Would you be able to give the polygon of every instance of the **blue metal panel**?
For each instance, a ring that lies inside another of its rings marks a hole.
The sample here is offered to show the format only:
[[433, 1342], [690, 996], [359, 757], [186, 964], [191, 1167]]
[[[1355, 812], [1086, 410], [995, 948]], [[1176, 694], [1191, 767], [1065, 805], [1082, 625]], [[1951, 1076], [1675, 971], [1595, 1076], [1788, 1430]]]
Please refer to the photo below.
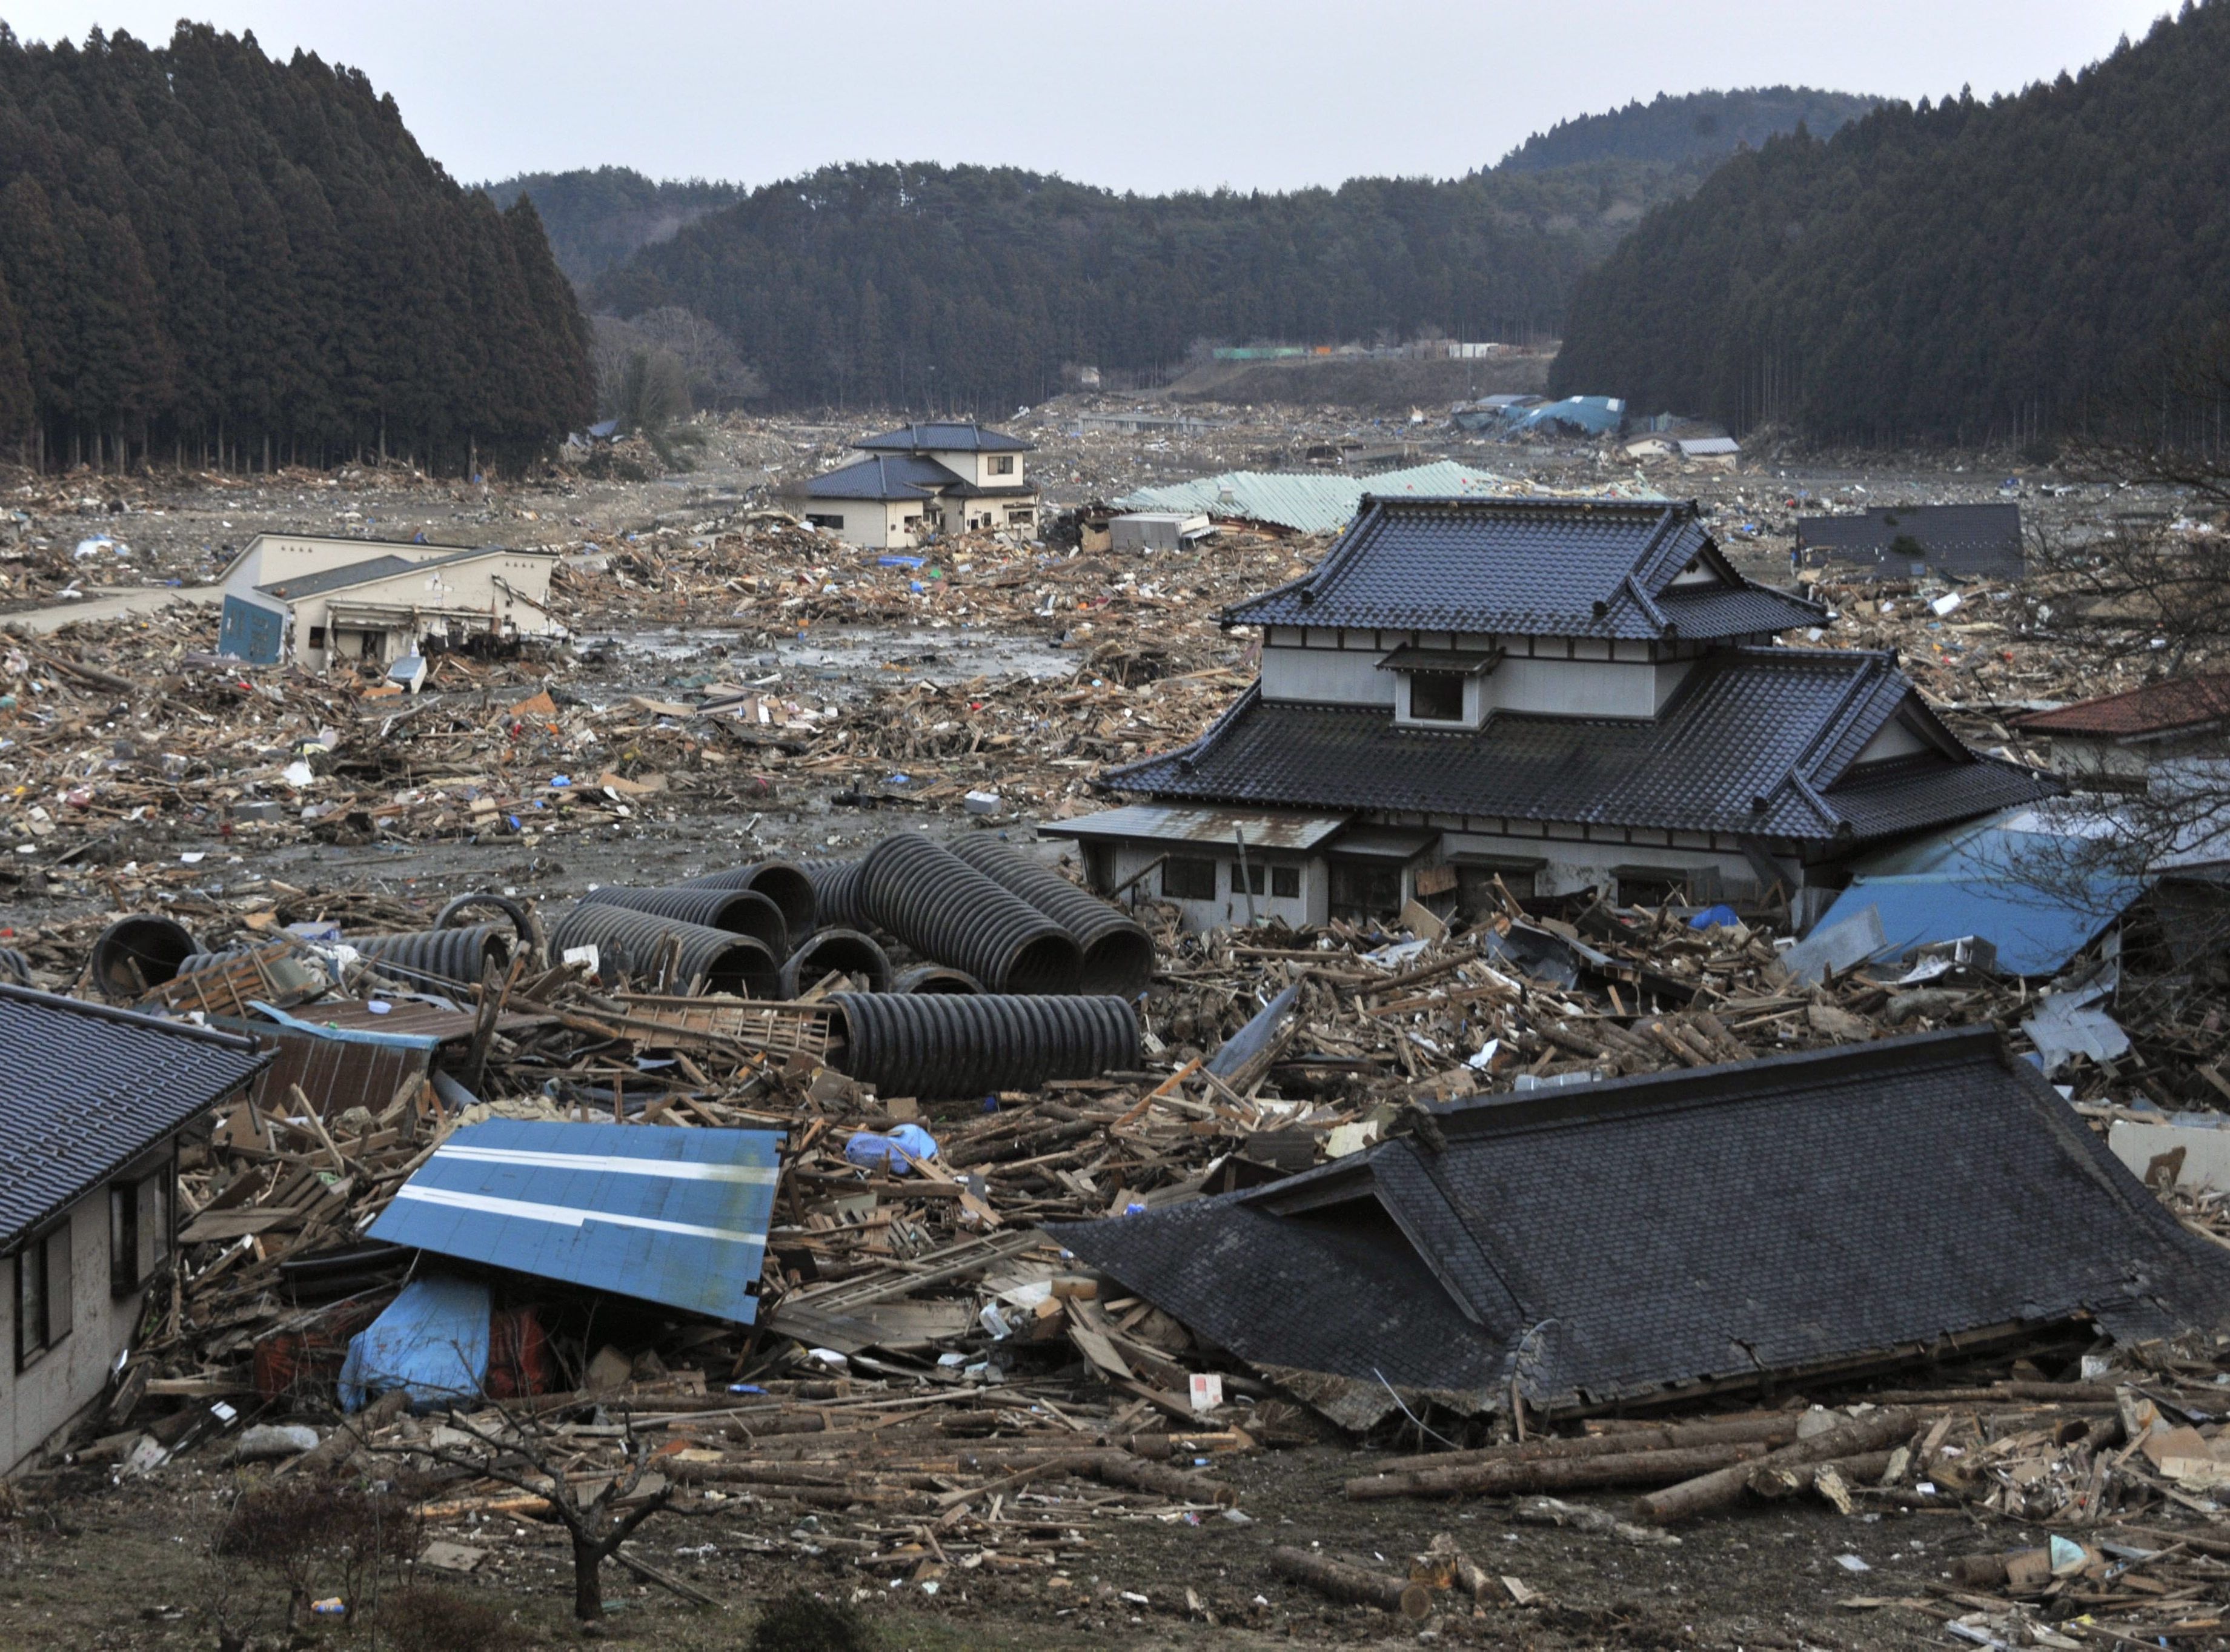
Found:
[[253, 664], [275, 664], [280, 660], [284, 618], [280, 613], [247, 602], [236, 596], [227, 595], [222, 608], [219, 652]]
[[778, 1174], [778, 1132], [493, 1120], [456, 1130], [401, 1190], [367, 1236], [653, 1301], [740, 1323], [751, 1323]]

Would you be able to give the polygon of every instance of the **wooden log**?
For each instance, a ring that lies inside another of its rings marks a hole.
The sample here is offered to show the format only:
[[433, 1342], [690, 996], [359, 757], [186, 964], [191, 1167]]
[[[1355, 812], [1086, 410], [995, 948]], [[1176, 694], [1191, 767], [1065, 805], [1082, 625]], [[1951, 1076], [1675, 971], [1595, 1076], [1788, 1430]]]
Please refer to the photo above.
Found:
[[1763, 1459], [1770, 1448], [1755, 1441], [1581, 1456], [1508, 1460], [1357, 1478], [1348, 1481], [1345, 1489], [1350, 1500], [1370, 1500], [1401, 1496], [1502, 1495], [1595, 1487], [1666, 1486], [1706, 1473]]
[[1380, 1464], [1381, 1475], [1414, 1469], [1442, 1469], [1478, 1462], [1569, 1458], [1757, 1441], [1776, 1447], [1795, 1438], [1796, 1415], [1789, 1411], [1767, 1416], [1705, 1420], [1688, 1423], [1636, 1423], [1600, 1434], [1575, 1436], [1543, 1436], [1525, 1442], [1466, 1450], [1438, 1452], [1393, 1458]]
[[1421, 1621], [1431, 1612], [1431, 1591], [1421, 1584], [1343, 1563], [1295, 1547], [1279, 1545], [1271, 1551], [1272, 1569], [1283, 1578], [1305, 1584], [1328, 1597], [1343, 1603], [1370, 1605], [1395, 1612], [1411, 1622]]
[[[1759, 1465], [1769, 1468], [1802, 1464], [1816, 1464], [1875, 1451], [1895, 1444], [1913, 1432], [1917, 1414], [1899, 1407], [1876, 1410], [1771, 1453]], [[1637, 1499], [1634, 1507], [1637, 1520], [1662, 1526], [1695, 1517], [1730, 1505], [1740, 1499], [1755, 1468], [1744, 1462], [1709, 1472]]]
[[1122, 1452], [1088, 1453], [1086, 1471], [1104, 1483], [1151, 1492], [1189, 1502], [1234, 1507], [1239, 1498], [1234, 1488], [1199, 1474], [1185, 1473], [1156, 1463], [1142, 1462]]
[[1890, 1467], [1895, 1454], [1886, 1449], [1812, 1464], [1784, 1465], [1769, 1468], [1762, 1465], [1753, 1469], [1748, 1481], [1749, 1489], [1757, 1495], [1777, 1500], [1812, 1488], [1820, 1473], [1833, 1468], [1849, 1482], [1877, 1483]]

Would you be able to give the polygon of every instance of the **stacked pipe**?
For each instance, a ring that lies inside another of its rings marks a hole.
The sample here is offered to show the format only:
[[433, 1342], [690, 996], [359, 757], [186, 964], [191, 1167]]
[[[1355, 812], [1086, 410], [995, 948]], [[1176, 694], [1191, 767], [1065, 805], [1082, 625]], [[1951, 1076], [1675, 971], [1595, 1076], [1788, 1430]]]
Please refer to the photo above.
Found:
[[1147, 989], [1154, 965], [1154, 945], [1146, 930], [1112, 904], [1080, 888], [1037, 861], [988, 835], [977, 835], [952, 845], [952, 853], [976, 871], [1055, 921], [1077, 942], [1083, 954], [1080, 991], [1135, 997]]
[[944, 965], [926, 964], [911, 967], [899, 973], [892, 983], [889, 991], [902, 993], [936, 994], [966, 996], [982, 995], [983, 984], [967, 973]]
[[120, 919], [106, 926], [93, 944], [88, 967], [93, 984], [106, 997], [120, 1002], [136, 1001], [151, 990], [177, 978], [189, 958], [203, 952], [201, 944], [189, 931], [171, 919], [152, 914], [136, 914]]
[[868, 920], [860, 904], [860, 880], [863, 861], [858, 858], [808, 861], [801, 863], [802, 873], [809, 879], [822, 922], [853, 928], [863, 928]]
[[750, 890], [768, 898], [781, 911], [790, 936], [802, 937], [810, 933], [820, 922], [845, 922], [841, 917], [819, 911], [816, 902], [816, 887], [805, 868], [786, 861], [770, 859], [685, 881], [677, 887]]
[[872, 938], [850, 928], [823, 929], [804, 941], [782, 965], [779, 985], [782, 997], [794, 999], [832, 972], [843, 974], [871, 992], [888, 991], [893, 970], [887, 955]]
[[1031, 1090], [1056, 1079], [1082, 1079], [1138, 1067], [1140, 1049], [1139, 1023], [1130, 1003], [1117, 997], [979, 996], [836, 993], [827, 1000], [841, 1016], [844, 1042], [839, 1069], [885, 1094], [929, 1098], [972, 1096], [1008, 1090]]
[[380, 973], [412, 984], [437, 987], [473, 987], [481, 983], [491, 964], [500, 969], [509, 964], [515, 937], [506, 926], [485, 923], [455, 927], [353, 939], [349, 943], [359, 954], [372, 961]]
[[1082, 960], [1076, 941], [1057, 924], [946, 850], [917, 834], [901, 833], [880, 842], [864, 859], [859, 876], [860, 901], [870, 920], [923, 956], [966, 970], [996, 993], [1073, 993], [1078, 988]]
[[680, 991], [723, 993], [769, 998], [777, 991], [779, 970], [775, 955], [757, 939], [615, 904], [583, 901], [568, 909], [551, 927], [551, 945], [558, 957], [569, 949], [592, 945], [598, 949], [600, 975], [626, 974], [639, 986], [648, 985], [670, 942], [679, 939], [671, 982]]
[[604, 886], [583, 895], [583, 903], [613, 905], [757, 939], [777, 959], [790, 952], [791, 932], [780, 907], [768, 895], [753, 889], [680, 886], [649, 888]]

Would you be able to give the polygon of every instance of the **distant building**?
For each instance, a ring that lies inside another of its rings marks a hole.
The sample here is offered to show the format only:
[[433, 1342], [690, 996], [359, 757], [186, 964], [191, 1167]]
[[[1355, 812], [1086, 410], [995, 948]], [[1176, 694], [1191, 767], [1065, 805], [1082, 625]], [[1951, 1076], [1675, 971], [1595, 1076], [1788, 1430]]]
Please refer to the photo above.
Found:
[[1622, 904], [1750, 898], [1774, 886], [1821, 905], [1848, 857], [1866, 847], [2059, 791], [2050, 776], [1970, 752], [1944, 726], [1885, 653], [1775, 647], [1778, 632], [1819, 623], [1818, 605], [1743, 578], [1723, 555], [1692, 503], [1454, 498], [1367, 499], [1354, 526], [1311, 573], [1224, 611], [1221, 623], [1259, 629], [1260, 678], [1191, 745], [1107, 772], [1104, 784], [1150, 801], [1040, 828], [1080, 842], [1090, 882], [1104, 893], [1132, 887], [1175, 902], [1191, 927], [1275, 916], [1294, 925], [1392, 919], [1413, 898], [1444, 912], [1492, 913], [1499, 884], [1519, 899], [1597, 889]]
[[267, 533], [257, 535], [223, 571], [219, 650], [249, 663], [271, 664], [291, 659], [315, 670], [361, 662], [386, 663], [424, 650], [430, 639], [458, 641], [473, 635], [558, 636], [567, 633], [547, 607], [553, 553], [495, 547], [470, 548], [420, 543]]
[[12, 1357], [12, 1379], [0, 1385], [0, 1473], [12, 1473], [101, 1396], [145, 1313], [148, 1286], [170, 1280], [177, 1247], [176, 1176], [177, 1139], [221, 1102], [238, 1094], [267, 1061], [248, 1038], [0, 984], [0, 1064], [10, 1076], [0, 1092], [0, 1249], [7, 1271], [0, 1303]]
[[803, 487], [805, 519], [866, 548], [912, 548], [933, 535], [988, 529], [1035, 533], [1041, 498], [1035, 485], [1028, 480], [1022, 455], [1034, 450], [1033, 443], [972, 423], [930, 423], [908, 425], [853, 444], [868, 456], [812, 479]]
[[1797, 550], [1807, 566], [1834, 565], [1859, 578], [1901, 579], [1930, 576], [1990, 579], [2020, 579], [2026, 571], [2020, 510], [2016, 504], [1879, 507], [1859, 514], [1800, 517], [1797, 521]]
[[2230, 674], [2158, 681], [2137, 689], [2019, 717], [2014, 724], [2024, 733], [2048, 739], [2052, 767], [2079, 788], [2101, 791], [2145, 791], [2156, 766], [2188, 758], [2230, 758]]

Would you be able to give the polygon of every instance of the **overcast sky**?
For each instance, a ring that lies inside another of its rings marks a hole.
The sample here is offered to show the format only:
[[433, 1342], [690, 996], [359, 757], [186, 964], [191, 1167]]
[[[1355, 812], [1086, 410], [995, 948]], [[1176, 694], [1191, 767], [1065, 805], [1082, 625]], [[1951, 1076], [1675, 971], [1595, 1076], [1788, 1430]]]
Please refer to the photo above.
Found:
[[[274, 55], [301, 48], [358, 68], [394, 97], [423, 148], [463, 181], [616, 163], [658, 177], [708, 176], [760, 184], [838, 160], [896, 159], [1009, 164], [1122, 189], [1290, 188], [1372, 174], [1454, 176], [1492, 162], [1526, 136], [1560, 119], [1669, 93], [1782, 82], [1907, 98], [2006, 91], [2098, 59], [2166, 10], [2161, 0], [1060, 0], [974, 6], [694, 0], [208, 0], [190, 15], [256, 37]], [[82, 38], [93, 26], [166, 41], [182, 0], [0, 0], [0, 14], [23, 39]]]

